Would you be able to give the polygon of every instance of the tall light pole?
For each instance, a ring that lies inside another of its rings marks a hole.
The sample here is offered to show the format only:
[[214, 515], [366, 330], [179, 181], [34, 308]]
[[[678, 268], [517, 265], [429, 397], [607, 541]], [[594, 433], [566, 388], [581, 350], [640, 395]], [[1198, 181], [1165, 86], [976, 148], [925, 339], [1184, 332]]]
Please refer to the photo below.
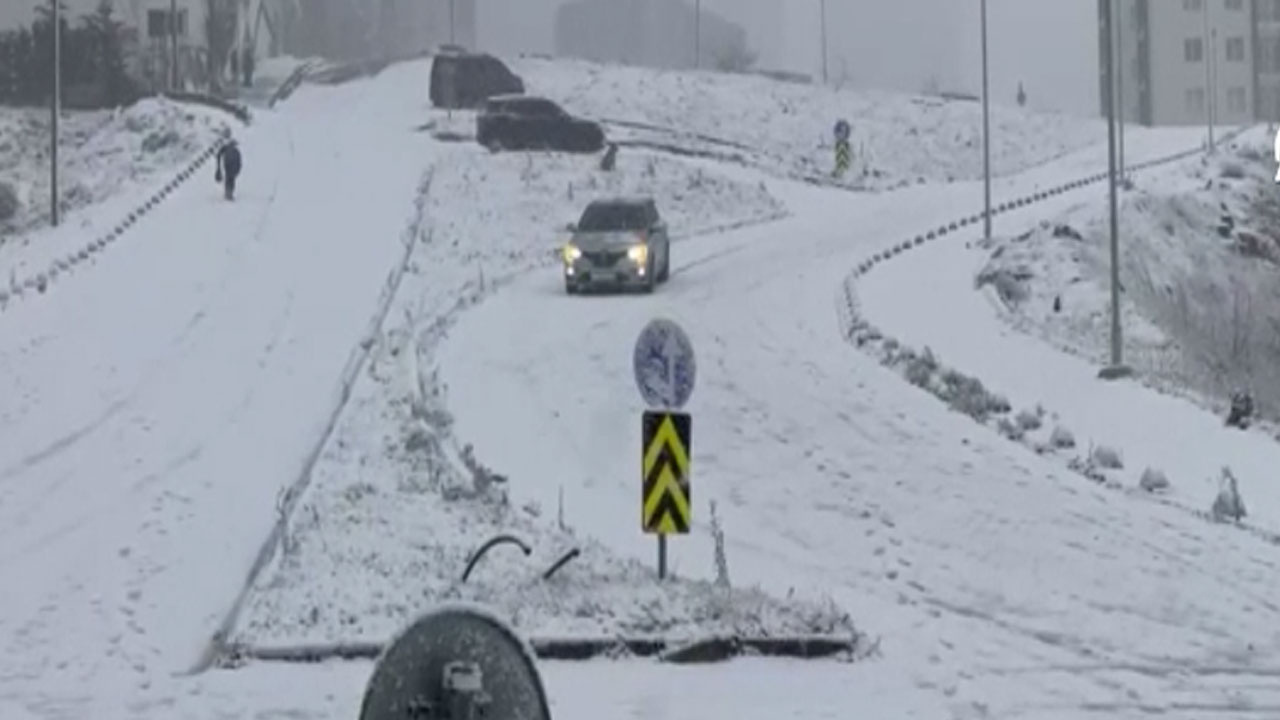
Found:
[[984, 237], [989, 239], [992, 235], [991, 198], [990, 130], [989, 115], [989, 86], [988, 63], [987, 20], [987, 0], [981, 0], [981, 47], [982, 69], [982, 97], [983, 153], [984, 197]]
[[449, 0], [449, 11], [450, 43], [452, 45], [456, 45], [456, 32], [455, 28], [456, 12], [456, 0]]
[[1123, 82], [1125, 62], [1123, 27], [1124, 8], [1125, 4], [1124, 0], [1112, 0], [1116, 3], [1115, 14], [1116, 62], [1114, 67], [1116, 74], [1116, 94], [1118, 125], [1118, 139], [1117, 162], [1121, 179], [1126, 177], [1124, 153], [1126, 103], [1123, 88]]
[[1110, 366], [1101, 371], [1100, 377], [1108, 380], [1128, 375], [1128, 369], [1123, 365], [1120, 305], [1120, 286], [1118, 232], [1118, 217], [1116, 172], [1117, 168], [1116, 141], [1116, 106], [1114, 90], [1114, 58], [1112, 0], [1102, 0], [1103, 4], [1103, 30], [1105, 42], [1100, 44], [1106, 48], [1104, 60], [1104, 80], [1107, 92], [1102, 95], [1110, 99], [1107, 106], [1108, 133], [1110, 240], [1110, 291], [1111, 309]]
[[177, 4], [176, 0], [170, 0], [169, 22], [171, 66], [170, 79], [170, 90], [176, 93], [179, 89], [178, 46], [178, 21]]
[[1214, 121], [1212, 109], [1212, 100], [1213, 88], [1211, 62], [1209, 4], [1208, 0], [1202, 0], [1204, 30], [1202, 43], [1203, 47], [1202, 55], [1205, 62], [1205, 77], [1206, 81], [1205, 102], [1206, 119], [1208, 132], [1208, 152], [1213, 154], [1215, 145], [1214, 134]]
[[51, 202], [50, 212], [51, 224], [55, 227], [59, 225], [58, 143], [61, 90], [61, 24], [60, 0], [51, 0], [53, 5], [52, 19], [53, 47], [53, 90], [51, 104], [50, 172]]
[[822, 72], [822, 76], [824, 87], [828, 82], [828, 55], [827, 32], [826, 0], [820, 0], [820, 48], [822, 56], [821, 68]]
[[700, 38], [701, 12], [701, 0], [695, 0], [694, 35], [694, 68], [701, 68]]

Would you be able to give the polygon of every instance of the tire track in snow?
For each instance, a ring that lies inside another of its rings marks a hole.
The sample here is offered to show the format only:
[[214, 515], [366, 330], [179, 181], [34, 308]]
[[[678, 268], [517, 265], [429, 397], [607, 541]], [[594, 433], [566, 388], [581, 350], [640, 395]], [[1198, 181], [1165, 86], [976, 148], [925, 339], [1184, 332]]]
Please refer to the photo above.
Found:
[[402, 255], [390, 272], [374, 314], [362, 339], [352, 351], [340, 377], [337, 400], [317, 440], [305, 460], [300, 474], [285, 490], [276, 522], [261, 547], [237, 596], [210, 639], [204, 652], [190, 672], [199, 673], [212, 668], [224, 655], [226, 642], [235, 626], [244, 603], [260, 576], [278, 556], [287, 531], [287, 524], [298, 502], [309, 486], [315, 466], [351, 396], [354, 385], [384, 324], [402, 279], [409, 266], [415, 245], [423, 239], [428, 221], [426, 211], [434, 169], [434, 165], [421, 176], [410, 221], [402, 236], [404, 248]]

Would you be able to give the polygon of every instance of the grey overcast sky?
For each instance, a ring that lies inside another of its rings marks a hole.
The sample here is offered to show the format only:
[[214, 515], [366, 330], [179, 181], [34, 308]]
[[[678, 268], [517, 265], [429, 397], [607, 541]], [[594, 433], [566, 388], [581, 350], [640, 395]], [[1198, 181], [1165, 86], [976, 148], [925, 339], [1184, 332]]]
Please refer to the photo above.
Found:
[[[909, 90], [920, 90], [932, 76], [945, 89], [980, 91], [980, 0], [827, 0], [829, 71], [834, 78], [846, 70], [851, 84]], [[1097, 71], [1096, 0], [988, 0], [990, 67], [993, 102], [1013, 103], [1019, 81], [1024, 83], [1031, 106], [1080, 114], [1098, 113]], [[745, 26], [760, 57], [761, 66], [816, 73], [820, 72], [819, 0], [702, 0], [703, 6]], [[479, 44], [497, 52], [552, 52], [552, 15], [562, 0], [479, 0]]]

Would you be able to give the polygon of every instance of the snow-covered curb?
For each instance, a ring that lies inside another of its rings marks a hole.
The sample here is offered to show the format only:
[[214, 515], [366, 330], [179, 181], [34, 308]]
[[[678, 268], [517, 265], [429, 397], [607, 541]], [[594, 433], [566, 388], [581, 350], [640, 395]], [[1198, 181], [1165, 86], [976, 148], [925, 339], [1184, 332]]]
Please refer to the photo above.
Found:
[[127, 231], [158, 206], [216, 155], [222, 141], [218, 140], [207, 147], [145, 201], [120, 220], [110, 231], [62, 257], [51, 261], [45, 269], [21, 277], [14, 275], [8, 279], [7, 287], [0, 287], [0, 313], [22, 299], [45, 293], [54, 282], [77, 269], [126, 235]]
[[[1075, 440], [1065, 429], [1044, 425], [1044, 417], [1055, 415], [1042, 408], [1026, 409], [1011, 417], [1014, 408], [1000, 395], [987, 389], [980, 380], [948, 368], [927, 348], [920, 352], [910, 349], [869, 323], [862, 315], [856, 289], [858, 280], [886, 261], [982, 220], [983, 213], [979, 212], [946, 223], [936, 228], [891, 245], [863, 260], [844, 280], [837, 298], [837, 308], [842, 336], [884, 366], [904, 376], [909, 382], [929, 392], [982, 425], [996, 429], [1001, 435], [1038, 453], [1061, 458], [1067, 468], [1090, 479], [1118, 489], [1117, 485], [1107, 479], [1100, 456], [1115, 451], [1104, 447], [1090, 448], [1083, 455], [1077, 452]], [[1106, 180], [1109, 173], [1101, 172], [993, 205], [992, 216], [1032, 205], [1052, 197]], [[1179, 161], [1202, 152], [1199, 147], [1168, 156], [1130, 165], [1130, 170], [1136, 172]], [[1151, 498], [1162, 504], [1182, 510], [1206, 520], [1214, 520], [1211, 513], [1152, 493]], [[1274, 544], [1280, 544], [1280, 535], [1243, 522], [1236, 522], [1239, 528]], [[1045, 441], [1037, 442], [1030, 435], [1041, 428], [1051, 432]], [[1224, 143], [1245, 131], [1241, 128], [1223, 137]]]

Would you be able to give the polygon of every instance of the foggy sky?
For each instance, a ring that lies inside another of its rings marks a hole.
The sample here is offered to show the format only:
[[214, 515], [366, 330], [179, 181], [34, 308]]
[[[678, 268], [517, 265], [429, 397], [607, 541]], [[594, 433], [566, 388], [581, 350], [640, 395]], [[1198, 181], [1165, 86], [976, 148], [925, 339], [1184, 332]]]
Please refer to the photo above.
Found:
[[[846, 70], [851, 85], [918, 91], [934, 76], [944, 90], [981, 91], [979, 0], [826, 0], [830, 76], [837, 79]], [[1030, 106], [1096, 116], [1098, 110], [1095, 0], [988, 0], [989, 60], [993, 103], [1013, 104], [1019, 80], [1024, 83]], [[701, 0], [703, 7], [744, 25], [764, 68], [821, 73], [819, 0]], [[478, 44], [498, 53], [528, 52], [552, 53], [553, 13], [562, 0], [479, 0]]]
[[[918, 91], [934, 75], [945, 90], [980, 91], [979, 0], [827, 0], [830, 77], [837, 78], [846, 71], [851, 85]], [[993, 103], [1013, 104], [1019, 80], [1024, 82], [1031, 107], [1092, 115], [1098, 114], [1096, 0], [988, 0], [990, 61]], [[702, 0], [703, 7], [744, 25], [763, 67], [820, 74], [819, 0]], [[563, 0], [478, 0], [478, 45], [498, 53], [532, 52], [551, 53], [554, 11]], [[33, 0], [0, 0], [0, 26], [32, 17]]]

